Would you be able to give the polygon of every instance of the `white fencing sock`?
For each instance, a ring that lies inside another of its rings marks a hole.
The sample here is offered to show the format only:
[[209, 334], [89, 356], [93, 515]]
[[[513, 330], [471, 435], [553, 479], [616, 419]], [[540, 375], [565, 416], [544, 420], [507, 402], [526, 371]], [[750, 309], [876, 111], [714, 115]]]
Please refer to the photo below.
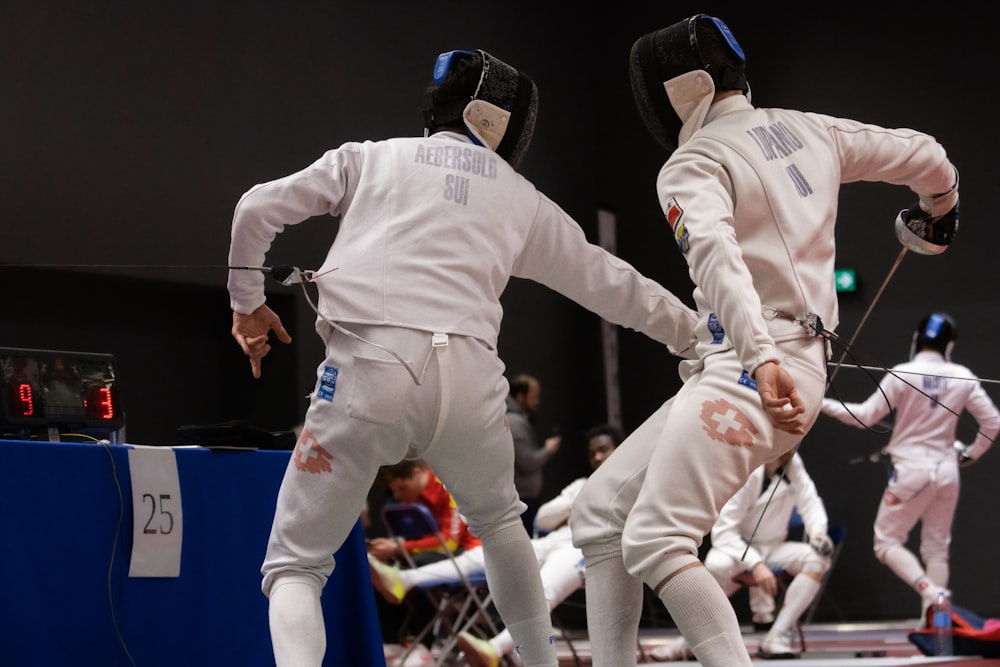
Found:
[[901, 545], [890, 547], [882, 556], [881, 561], [902, 580], [920, 594], [925, 601], [936, 597], [937, 588], [927, 575], [922, 565], [914, 554]]
[[276, 576], [269, 595], [269, 622], [274, 655], [277, 667], [321, 667], [326, 648], [326, 634], [320, 598], [320, 586], [312, 576]]
[[785, 593], [782, 607], [777, 616], [770, 632], [777, 636], [782, 633], [787, 633], [794, 629], [802, 615], [815, 598], [820, 588], [820, 583], [806, 574], [798, 574], [790, 583]]
[[489, 589], [494, 603], [512, 637], [526, 667], [559, 667], [548, 606], [545, 599], [537, 560], [529, 538], [522, 524], [518, 521], [481, 537]]
[[638, 630], [642, 611], [643, 595], [643, 582], [630, 575], [626, 570], [620, 556], [594, 561], [585, 554], [585, 579], [587, 628], [591, 644], [593, 667], [633, 667], [637, 664]]
[[926, 569], [928, 577], [941, 588], [948, 589], [950, 574], [949, 560], [941, 558], [929, 558], [926, 563]]
[[677, 573], [660, 590], [659, 597], [689, 644], [698, 661], [705, 667], [752, 667], [750, 656], [743, 641], [738, 619], [731, 603], [713, 576], [702, 566], [698, 565]]

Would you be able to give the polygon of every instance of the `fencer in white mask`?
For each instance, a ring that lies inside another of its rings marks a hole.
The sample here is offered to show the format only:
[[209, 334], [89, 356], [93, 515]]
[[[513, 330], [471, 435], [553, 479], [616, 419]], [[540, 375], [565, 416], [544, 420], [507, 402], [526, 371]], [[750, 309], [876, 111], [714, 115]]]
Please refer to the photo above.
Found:
[[[936, 312], [923, 316], [913, 333], [909, 360], [890, 368], [877, 387], [861, 404], [826, 398], [821, 405], [823, 413], [855, 428], [873, 428], [892, 414], [892, 430], [882, 454], [888, 457], [889, 475], [874, 523], [873, 546], [875, 557], [921, 597], [921, 625], [927, 627], [927, 610], [942, 591], [949, 595], [951, 528], [960, 494], [959, 466], [975, 463], [991, 446], [1000, 430], [1000, 412], [971, 369], [951, 360], [958, 332], [955, 320], [948, 313]], [[956, 432], [965, 411], [976, 421], [976, 436], [970, 444], [956, 440]], [[906, 546], [917, 523], [921, 523], [919, 557]]]
[[[505, 421], [508, 386], [496, 348], [503, 309], [499, 300], [511, 276], [542, 283], [609, 321], [637, 330], [679, 352], [691, 345], [695, 313], [667, 290], [587, 239], [580, 226], [517, 171], [530, 143], [537, 106], [537, 90], [529, 76], [482, 50], [454, 50], [437, 56], [425, 114], [426, 135], [341, 144], [298, 173], [252, 187], [238, 202], [233, 219], [229, 266], [262, 266], [275, 237], [287, 227], [318, 218], [331, 225], [340, 222], [322, 267], [304, 275], [318, 294], [316, 329], [325, 344], [302, 430], [281, 485], [262, 570], [262, 590], [268, 597], [272, 643], [278, 667], [320, 667], [325, 651], [325, 626], [319, 596], [335, 565], [334, 554], [352, 530], [380, 466], [414, 456], [423, 458], [447, 487], [472, 532], [481, 539], [491, 596], [527, 667], [557, 667], [551, 622], [534, 553], [520, 517], [525, 507], [514, 487], [513, 442]], [[290, 340], [277, 315], [265, 303], [264, 276], [260, 272], [233, 270], [229, 276], [234, 335], [258, 378], [272, 332], [280, 343]]]
[[[733, 606], [697, 555], [726, 501], [744, 484], [753, 470], [797, 447], [816, 419], [826, 387], [827, 337], [839, 324], [834, 280], [835, 226], [842, 183], [876, 180], [909, 187], [919, 200], [903, 216], [899, 241], [916, 251], [940, 253], [948, 247], [957, 228], [958, 174], [937, 140], [909, 129], [891, 129], [821, 114], [751, 105], [746, 56], [729, 27], [719, 18], [698, 14], [638, 38], [628, 60], [635, 102], [651, 136], [669, 153], [655, 182], [664, 217], [664, 233], [671, 233], [695, 285], [693, 296], [699, 314], [697, 360], [682, 362], [683, 387], [631, 435], [587, 482], [572, 513], [572, 535], [586, 557], [587, 616], [595, 667], [625, 667], [636, 664], [636, 636], [642, 605], [642, 583], [647, 584], [665, 606], [701, 664], [711, 667], [749, 666], [751, 662]], [[793, 654], [789, 636], [772, 630], [759, 645], [763, 657]], [[886, 215], [887, 229], [896, 216]]]

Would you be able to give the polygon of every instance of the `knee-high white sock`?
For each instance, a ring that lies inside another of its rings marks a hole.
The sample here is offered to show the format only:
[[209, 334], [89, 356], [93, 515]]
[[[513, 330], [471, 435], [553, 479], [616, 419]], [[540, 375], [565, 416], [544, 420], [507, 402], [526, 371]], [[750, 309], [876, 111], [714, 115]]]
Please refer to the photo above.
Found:
[[794, 628], [802, 615], [814, 599], [820, 589], [820, 583], [806, 574], [798, 574], [792, 581], [786, 590], [782, 606], [775, 620], [770, 632], [775, 634], [786, 633]]
[[274, 655], [277, 667], [321, 667], [326, 647], [326, 636], [320, 597], [320, 587], [314, 578], [306, 576], [285, 576], [276, 578], [271, 588], [269, 598], [269, 622]]
[[631, 576], [626, 570], [619, 554], [618, 558], [607, 558], [594, 562], [585, 554], [586, 568], [585, 572], [586, 610], [588, 633], [591, 643], [593, 667], [634, 667], [637, 663], [638, 629], [642, 611], [643, 587], [641, 580]]
[[752, 667], [750, 657], [742, 638], [739, 622], [731, 603], [712, 575], [700, 564], [678, 573], [665, 584], [659, 593], [659, 597], [689, 644], [698, 661], [705, 667]]
[[526, 531], [521, 523], [516, 522], [482, 536], [485, 567], [490, 592], [494, 603], [526, 667], [558, 667], [558, 659], [555, 647], [551, 621], [540, 578], [538, 562]]
[[940, 558], [929, 558], [926, 563], [926, 568], [927, 576], [938, 586], [947, 590], [950, 576], [950, 569], [948, 560]]
[[888, 567], [903, 581], [910, 586], [921, 596], [924, 606], [928, 605], [937, 597], [937, 593], [942, 587], [934, 582], [927, 574], [916, 556], [911, 552], [901, 545], [890, 547], [882, 556], [882, 562]]

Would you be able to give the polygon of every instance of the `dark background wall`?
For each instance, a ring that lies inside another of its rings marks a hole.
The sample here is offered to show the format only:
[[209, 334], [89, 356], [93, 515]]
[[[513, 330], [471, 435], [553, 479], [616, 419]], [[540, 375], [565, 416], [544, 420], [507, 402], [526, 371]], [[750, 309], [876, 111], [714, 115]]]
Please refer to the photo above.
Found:
[[[321, 352], [308, 306], [297, 289], [273, 286], [269, 299], [293, 330], [295, 342], [264, 360], [264, 379], [255, 381], [232, 338], [224, 272], [232, 207], [249, 186], [298, 170], [343, 141], [419, 134], [424, 89], [436, 53], [453, 48], [483, 48], [533, 75], [541, 91], [539, 122], [523, 171], [597, 239], [596, 212], [603, 207], [617, 215], [618, 254], [688, 299], [691, 281], [662, 221], [652, 184], [665, 155], [647, 139], [632, 102], [627, 75], [627, 51], [637, 36], [702, 10], [725, 18], [748, 54], [753, 101], [760, 106], [789, 106], [926, 131], [941, 140], [962, 173], [962, 228], [954, 248], [940, 257], [905, 256], [866, 320], [865, 315], [900, 252], [891, 227], [895, 214], [915, 201], [905, 187], [854, 183], [843, 188], [838, 226], [839, 266], [857, 269], [861, 290], [842, 297], [840, 333], [845, 342], [859, 329], [853, 352], [859, 363], [886, 367], [905, 359], [914, 324], [929, 310], [945, 310], [957, 317], [962, 335], [954, 356], [988, 380], [1000, 376], [991, 331], [998, 318], [992, 290], [995, 272], [995, 152], [992, 24], [982, 9], [957, 3], [913, 3], [889, 10], [868, 2], [817, 6], [745, 3], [647, 3], [627, 0], [581, 13], [578, 7], [517, 0], [496, 5], [464, 3], [221, 2], [217, 3], [8, 3], [0, 8], [2, 234], [0, 264], [33, 264], [33, 269], [2, 268], [0, 346], [115, 352], [120, 362], [131, 443], [175, 444], [175, 426], [239, 418], [269, 429], [289, 428], [299, 421]], [[559, 425], [565, 445], [547, 469], [546, 496], [586, 471], [582, 432], [606, 417], [599, 320], [573, 303], [533, 283], [514, 280], [507, 290], [500, 351], [511, 372], [529, 371], [543, 382], [542, 435]], [[816, 620], [860, 620], [917, 616], [917, 597], [873, 558], [870, 527], [886, 476], [881, 466], [862, 460], [885, 445], [888, 437], [852, 429], [822, 417], [801, 448], [834, 521], [848, 526], [848, 540]], [[956, 602], [985, 615], [1000, 615], [1000, 600], [992, 565], [998, 544], [991, 515], [1000, 456], [993, 453], [963, 473], [963, 493], [954, 530], [952, 586]], [[675, 363], [660, 346], [630, 331], [620, 330], [620, 381], [624, 427], [632, 430], [679, 386]], [[315, 269], [336, 232], [336, 220], [318, 219], [279, 236], [269, 261]], [[871, 378], [847, 367], [835, 379], [841, 397], [860, 401], [874, 389]]]

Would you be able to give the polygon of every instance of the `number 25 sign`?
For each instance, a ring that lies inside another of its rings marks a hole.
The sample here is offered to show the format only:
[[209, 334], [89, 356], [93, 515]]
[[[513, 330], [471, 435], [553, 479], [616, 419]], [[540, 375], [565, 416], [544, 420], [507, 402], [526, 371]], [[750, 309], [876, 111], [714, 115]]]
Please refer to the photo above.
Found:
[[180, 565], [183, 530], [183, 518], [180, 488], [175, 455], [171, 448], [157, 447], [136, 447], [128, 451], [132, 493], [133, 519], [133, 543], [129, 573], [130, 577], [179, 577]]

